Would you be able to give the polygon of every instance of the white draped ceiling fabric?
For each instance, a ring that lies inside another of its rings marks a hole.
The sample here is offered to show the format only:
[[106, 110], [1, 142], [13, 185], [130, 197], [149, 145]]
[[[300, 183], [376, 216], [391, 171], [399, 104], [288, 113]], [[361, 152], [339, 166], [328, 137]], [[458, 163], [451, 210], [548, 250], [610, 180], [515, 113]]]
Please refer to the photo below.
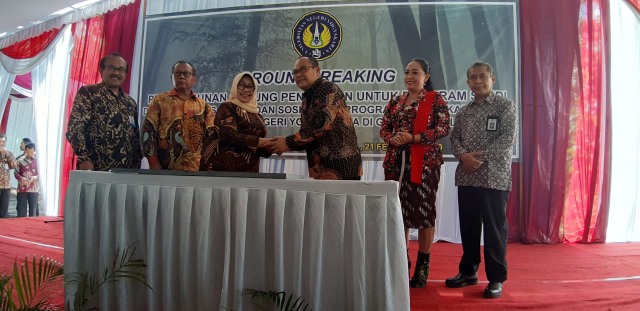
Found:
[[42, 187], [43, 203], [45, 210], [45, 215], [58, 216], [60, 197], [60, 173], [62, 162], [62, 148], [66, 94], [68, 78], [58, 79], [61, 75], [67, 78], [70, 67], [70, 54], [73, 42], [70, 26], [67, 26], [55, 48], [43, 62], [32, 71], [34, 110], [34, 118], [36, 126], [36, 136], [38, 155], [39, 173]]
[[[100, 15], [124, 5], [132, 3], [136, 0], [101, 0], [100, 2], [86, 6], [66, 14], [62, 15], [25, 29], [10, 36], [0, 39], [0, 49], [11, 45], [20, 41], [35, 37], [43, 33], [52, 29], [60, 28], [65, 25], [69, 25], [75, 22], [83, 20]], [[11, 14], [9, 11], [7, 14]]]
[[0, 119], [3, 113], [7, 97], [16, 76], [32, 72], [32, 80], [34, 111], [33, 119], [36, 125], [36, 137], [40, 181], [45, 215], [58, 215], [59, 201], [59, 182], [60, 178], [63, 114], [65, 107], [67, 79], [69, 70], [70, 54], [72, 46], [71, 26], [66, 26], [46, 49], [33, 58], [23, 59], [13, 59], [0, 53], [0, 87], [5, 93], [0, 94]]
[[16, 76], [28, 73], [38, 66], [56, 47], [57, 42], [62, 38], [62, 31], [48, 47], [39, 54], [32, 58], [22, 59], [13, 59], [0, 52], [0, 89], [4, 92], [0, 94], [0, 119], [2, 118], [9, 93], [14, 83]]

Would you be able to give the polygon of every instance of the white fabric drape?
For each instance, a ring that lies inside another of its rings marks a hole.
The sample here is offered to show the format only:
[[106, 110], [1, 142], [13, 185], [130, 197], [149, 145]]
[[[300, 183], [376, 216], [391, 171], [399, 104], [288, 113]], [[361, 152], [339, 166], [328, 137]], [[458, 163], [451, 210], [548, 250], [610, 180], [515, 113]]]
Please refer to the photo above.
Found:
[[[33, 108], [33, 102], [32, 98], [17, 98], [11, 95], [11, 108], [7, 120], [7, 130], [5, 134], [7, 135], [6, 149], [11, 151], [16, 157], [22, 153], [19, 148], [22, 138], [35, 138], [35, 128]], [[11, 173], [12, 178], [11, 183], [12, 187], [17, 188], [17, 181]], [[38, 158], [39, 154], [35, 157]]]
[[[0, 48], [3, 48], [26, 39], [32, 38], [52, 29], [63, 27], [65, 25], [69, 25], [75, 22], [90, 18], [118, 8], [123, 5], [132, 3], [136, 0], [102, 0], [102, 1], [73, 11], [63, 15], [56, 17], [34, 26], [25, 29], [0, 40]], [[4, 12], [7, 14], [11, 14], [11, 12]]]
[[611, 75], [612, 119], [612, 157], [610, 207], [607, 227], [606, 242], [621, 242], [640, 241], [640, 124], [637, 120], [640, 110], [637, 99], [637, 91], [640, 84], [640, 23], [640, 18], [624, 1], [615, 0], [610, 2], [611, 44]]
[[33, 97], [36, 129], [36, 138], [38, 154], [38, 164], [45, 215], [58, 216], [60, 193], [60, 178], [64, 113], [66, 105], [66, 94], [70, 62], [70, 54], [72, 46], [71, 26], [67, 26], [61, 33], [52, 51], [32, 72]]
[[[8, 72], [0, 65], [0, 120], [1, 120], [5, 110], [6, 106], [7, 100], [11, 91], [11, 88], [15, 79], [16, 75], [12, 74]], [[0, 51], [0, 55], [2, 54]]]
[[17, 75], [25, 74], [30, 72], [43, 61], [43, 59], [49, 55], [55, 48], [57, 43], [62, 37], [62, 31], [52, 42], [49, 46], [40, 53], [32, 58], [20, 59], [13, 59], [0, 52], [0, 119], [2, 119], [6, 102]]
[[[97, 297], [99, 310], [218, 310], [222, 307], [238, 310], [257, 310], [240, 295], [243, 288], [282, 291], [305, 298], [314, 310], [409, 310], [409, 293], [403, 228], [396, 182], [376, 182], [297, 180], [124, 174], [103, 172], [71, 171], [65, 205], [65, 274], [77, 271], [98, 271], [110, 265], [116, 249], [138, 241], [137, 258], [145, 259], [147, 280], [154, 291], [129, 282], [106, 285]], [[75, 289], [69, 284], [65, 285], [66, 297], [71, 297]]]
[[30, 98], [33, 97], [33, 93], [32, 90], [24, 88], [14, 83], [13, 82], [12, 89], [15, 91], [20, 94]]

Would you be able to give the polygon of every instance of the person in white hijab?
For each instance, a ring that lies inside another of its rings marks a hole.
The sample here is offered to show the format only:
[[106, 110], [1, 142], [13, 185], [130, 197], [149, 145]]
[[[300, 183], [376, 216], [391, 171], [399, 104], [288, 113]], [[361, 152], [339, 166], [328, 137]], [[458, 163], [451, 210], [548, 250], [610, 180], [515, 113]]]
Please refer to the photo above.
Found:
[[234, 77], [232, 84], [228, 101], [221, 104], [216, 113], [214, 124], [215, 133], [209, 141], [205, 142], [201, 164], [201, 170], [212, 171], [259, 172], [259, 157], [268, 157], [272, 154], [263, 147], [268, 140], [266, 136], [266, 127], [263, 116], [259, 112], [257, 104], [257, 82], [249, 72], [242, 72]]

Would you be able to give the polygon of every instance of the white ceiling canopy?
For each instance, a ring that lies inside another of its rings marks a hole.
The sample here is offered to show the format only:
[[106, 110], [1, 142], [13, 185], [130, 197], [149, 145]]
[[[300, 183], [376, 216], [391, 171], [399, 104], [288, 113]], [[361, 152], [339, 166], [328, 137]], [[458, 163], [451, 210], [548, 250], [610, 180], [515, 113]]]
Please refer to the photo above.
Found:
[[65, 24], [70, 23], [105, 13], [120, 6], [134, 2], [136, 0], [0, 0], [0, 7], [2, 11], [2, 18], [0, 18], [0, 49], [17, 42], [40, 34], [53, 28], [58, 28]]
[[1, 0], [2, 4], [3, 17], [0, 20], [0, 34], [6, 33], [3, 37], [8, 36], [22, 29], [31, 27], [39, 23], [43, 22], [60, 15], [51, 14], [65, 8], [73, 9], [70, 7], [84, 0], [31, 0], [27, 1]]

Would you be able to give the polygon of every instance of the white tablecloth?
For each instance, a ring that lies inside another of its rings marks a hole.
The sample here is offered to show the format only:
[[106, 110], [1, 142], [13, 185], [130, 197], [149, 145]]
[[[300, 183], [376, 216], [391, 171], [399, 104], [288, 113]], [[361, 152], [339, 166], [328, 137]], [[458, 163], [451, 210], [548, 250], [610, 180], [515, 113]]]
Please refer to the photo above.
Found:
[[[434, 241], [445, 241], [455, 243], [461, 243], [461, 239], [459, 227], [457, 188], [455, 185], [455, 172], [458, 162], [446, 162], [441, 167], [441, 177], [439, 182], [436, 200], [436, 229]], [[308, 172], [306, 158], [302, 157], [292, 158], [280, 158], [273, 156], [269, 158], [261, 158], [260, 171], [264, 173], [281, 173], [301, 175], [307, 176]], [[384, 172], [382, 166], [382, 160], [373, 160], [369, 159], [363, 161], [363, 170], [364, 174], [361, 178], [366, 181], [380, 181], [384, 180]], [[417, 240], [417, 230], [413, 229], [411, 237]]]
[[[218, 310], [223, 307], [239, 310], [255, 310], [239, 292], [245, 288], [285, 291], [307, 299], [316, 310], [410, 310], [402, 220], [395, 182], [326, 181], [143, 175], [75, 171], [71, 173], [65, 204], [65, 273], [95, 271], [110, 266], [115, 250], [134, 242], [138, 243], [137, 256], [147, 262], [146, 274], [153, 291], [130, 281], [107, 284], [98, 295], [97, 306], [102, 310]], [[65, 289], [68, 298], [76, 290], [68, 284]]]

